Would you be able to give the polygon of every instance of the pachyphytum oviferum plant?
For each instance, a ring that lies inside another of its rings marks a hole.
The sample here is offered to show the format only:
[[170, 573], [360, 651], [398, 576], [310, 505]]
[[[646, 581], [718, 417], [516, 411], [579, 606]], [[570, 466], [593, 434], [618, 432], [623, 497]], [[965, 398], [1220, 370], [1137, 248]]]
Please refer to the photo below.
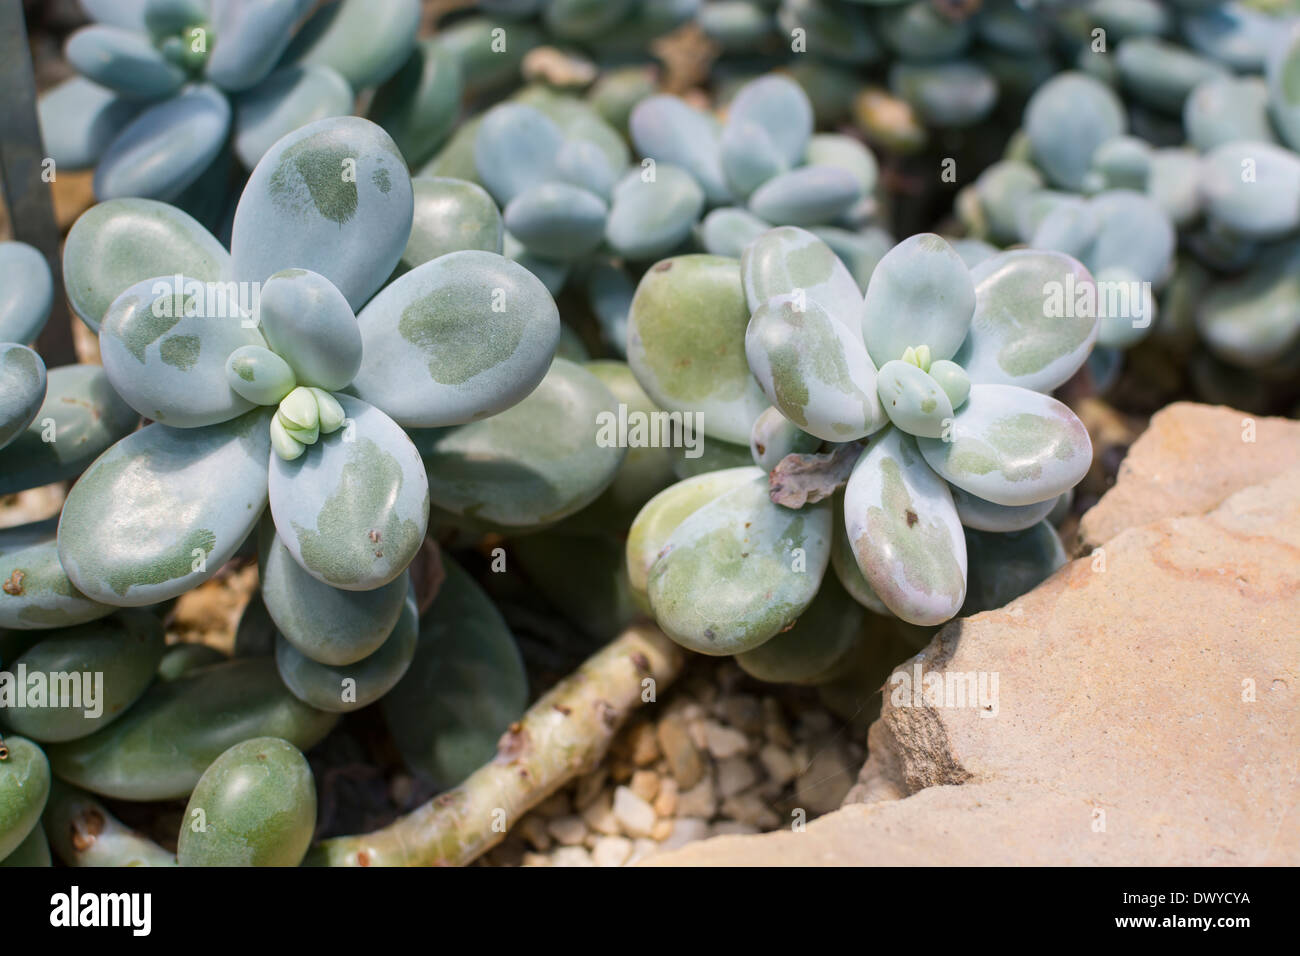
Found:
[[[1079, 262], [1061, 253], [1024, 250], [998, 254], [970, 270], [947, 242], [934, 235], [916, 235], [893, 249], [879, 262], [864, 298], [844, 265], [819, 238], [793, 226], [767, 231], [745, 249], [742, 259], [691, 255], [665, 260], [646, 273], [632, 306], [628, 361], [648, 395], [666, 409], [700, 414], [705, 435], [734, 443], [752, 436], [758, 467], [743, 467], [690, 478], [659, 494], [638, 516], [628, 540], [629, 573], [635, 588], [668, 635], [696, 651], [744, 655], [782, 634], [810, 606], [831, 563], [848, 592], [870, 608], [922, 626], [940, 623], [959, 613], [967, 597], [967, 549], [963, 526], [982, 532], [1018, 532], [1037, 526], [1086, 472], [1093, 456], [1087, 430], [1067, 407], [1047, 395], [1083, 365], [1097, 336], [1093, 278]], [[785, 451], [813, 446], [800, 433], [838, 447], [865, 440], [839, 502], [821, 499], [793, 509], [770, 500], [768, 473]], [[1072, 297], [1052, 303], [1049, 292]]]
[[130, 0], [84, 0], [82, 6], [94, 22], [71, 34], [64, 54], [79, 74], [48, 91], [40, 100], [41, 127], [48, 154], [61, 169], [94, 168], [97, 198], [145, 197], [171, 202], [193, 211], [216, 202], [219, 217], [231, 177], [228, 149], [249, 170], [282, 135], [318, 119], [351, 113], [357, 92], [380, 85], [402, 66], [413, 48], [420, 8], [417, 0], [384, 0], [368, 3], [345, 0], [325, 5], [304, 21], [315, 5], [309, 0]]

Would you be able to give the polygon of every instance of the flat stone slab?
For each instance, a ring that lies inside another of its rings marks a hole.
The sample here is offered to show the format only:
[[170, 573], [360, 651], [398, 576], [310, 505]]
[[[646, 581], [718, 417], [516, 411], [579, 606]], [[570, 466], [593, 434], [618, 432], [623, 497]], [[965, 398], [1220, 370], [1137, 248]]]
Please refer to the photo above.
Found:
[[[1297, 423], [1258, 418], [1256, 450], [1240, 448], [1241, 412], [1181, 404], [1156, 415], [1151, 431], [1133, 446], [1134, 468], [1087, 518], [1119, 494], [1131, 504], [1113, 514], [1133, 516], [1138, 486], [1150, 511], [1167, 512], [1170, 498], [1191, 511], [1123, 528], [1123, 518], [1110, 518], [1115, 535], [1009, 606], [949, 624], [925, 650], [896, 669], [886, 687], [881, 717], [869, 731], [870, 756], [845, 807], [809, 823], [805, 831], [711, 839], [655, 858], [654, 865], [940, 865], [944, 864], [1295, 865], [1300, 862], [1300, 434]], [[942, 678], [945, 692], [926, 696], [926, 675]], [[1186, 467], [1182, 492], [1176, 470]], [[1179, 450], [1162, 458], [1153, 449]]]

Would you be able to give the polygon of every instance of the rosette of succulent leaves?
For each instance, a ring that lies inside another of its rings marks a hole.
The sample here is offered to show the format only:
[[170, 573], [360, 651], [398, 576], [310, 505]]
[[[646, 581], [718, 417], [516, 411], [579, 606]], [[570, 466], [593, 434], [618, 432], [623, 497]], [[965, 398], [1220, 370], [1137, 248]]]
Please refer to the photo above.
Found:
[[[795, 226], [763, 232], [738, 258], [696, 254], [663, 259], [645, 274], [632, 301], [627, 361], [647, 396], [662, 409], [700, 416], [706, 447], [750, 445], [754, 464], [710, 470], [679, 481], [653, 498], [633, 521], [626, 548], [632, 592], [672, 638], [702, 654], [739, 654], [742, 664], [768, 674], [814, 658], [798, 646], [847, 639], [816, 608], [845, 590], [867, 609], [927, 627], [1014, 598], [1065, 562], [1064, 549], [1046, 518], [1088, 470], [1092, 456], [1088, 432], [1072, 411], [1048, 394], [1083, 366], [1099, 332], [1097, 315], [1061, 302], [1064, 290], [1086, 294], [1095, 286], [1087, 268], [1068, 254], [1043, 250], [1001, 251], [970, 269], [946, 240], [931, 234], [912, 236], [889, 251], [874, 270], [864, 298], [847, 267], [820, 238]], [[809, 465], [826, 467], [820, 478], [800, 486]], [[792, 486], [805, 489], [795, 499], [778, 493]]]
[[[323, 710], [350, 710], [381, 697], [402, 676], [415, 650], [416, 616], [408, 566], [425, 538], [431, 505], [474, 512], [462, 499], [485, 489], [465, 474], [467, 460], [484, 461], [483, 432], [511, 443], [511, 412], [551, 419], [535, 499], [521, 477], [496, 490], [500, 508], [562, 516], [591, 502], [612, 479], [625, 450], [591, 447], [589, 422], [614, 399], [596, 375], [554, 357], [561, 330], [557, 306], [538, 278], [497, 252], [467, 247], [398, 268], [413, 233], [413, 192], [405, 161], [387, 133], [366, 119], [342, 116], [312, 123], [280, 139], [259, 161], [239, 201], [229, 251], [187, 213], [157, 200], [124, 197], [95, 205], [74, 224], [64, 249], [64, 276], [70, 305], [99, 338], [102, 365], [52, 370], [47, 395], [40, 362], [23, 346], [6, 347], [4, 373], [24, 386], [5, 389], [7, 447], [0, 451], [0, 487], [8, 492], [75, 477], [58, 519], [0, 534], [4, 573], [22, 572], [0, 601], [0, 628], [72, 627], [125, 608], [159, 605], [208, 580], [257, 533], [262, 599], [280, 636], [279, 673], [296, 695]], [[28, 266], [31, 249], [0, 246], [7, 281], [16, 269], [24, 293], [6, 281], [5, 329], [22, 341], [33, 337], [49, 305], [48, 275]], [[545, 472], [547, 455], [575, 473], [565, 486]], [[358, 683], [353, 699], [339, 701], [340, 669]], [[468, 234], [467, 223], [442, 222], [453, 234]]]
[[242, 170], [251, 170], [268, 148], [285, 134], [320, 118], [351, 114], [358, 93], [382, 85], [412, 57], [420, 18], [419, 0], [342, 0], [317, 6], [310, 0], [82, 0], [81, 6], [93, 22], [75, 31], [66, 42], [65, 58], [78, 73], [40, 96], [38, 107], [45, 148], [60, 170], [95, 168], [94, 188], [97, 199], [140, 197], [170, 202], [217, 228], [228, 214], [227, 199]]
[[1293, 80], [1300, 62], [1300, 17], [1277, 16], [1236, 3], [1158, 5], [1114, 2], [1090, 5], [1091, 23], [1111, 45], [1082, 53], [1077, 69], [1055, 76], [1033, 95], [1006, 158], [984, 172], [959, 204], [973, 233], [997, 245], [1018, 243], [1070, 253], [1085, 263], [1096, 277], [1102, 319], [1096, 360], [1104, 384], [1118, 367], [1120, 353], [1155, 332], [1165, 346], [1191, 355], [1190, 371], [1199, 391], [1212, 399], [1259, 404], [1261, 390], [1294, 383], [1300, 370], [1300, 304], [1293, 287], [1300, 251], [1300, 97]]
[[810, 229], [836, 250], [862, 285], [893, 240], [873, 223], [878, 168], [871, 150], [850, 135], [814, 132], [813, 110], [806, 93], [790, 78], [775, 73], [746, 83], [727, 106], [725, 123], [671, 94], [643, 96], [630, 111], [628, 133], [642, 160], [634, 165], [624, 139], [594, 108], [574, 98], [533, 87], [485, 112], [474, 129], [471, 169], [445, 153], [430, 165], [444, 186], [423, 186], [432, 194], [446, 188], [447, 173], [480, 182], [502, 210], [505, 252], [539, 275], [555, 295], [570, 281], [582, 288], [612, 350], [625, 353], [627, 316], [638, 275], [650, 264], [673, 252], [699, 250], [735, 258], [748, 243], [775, 225], [796, 225]]

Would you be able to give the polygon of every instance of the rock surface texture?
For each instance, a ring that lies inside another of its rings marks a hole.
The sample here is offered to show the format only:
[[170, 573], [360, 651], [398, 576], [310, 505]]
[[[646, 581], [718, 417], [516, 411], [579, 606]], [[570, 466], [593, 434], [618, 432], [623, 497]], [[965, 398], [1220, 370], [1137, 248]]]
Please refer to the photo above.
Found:
[[[1180, 403], [1159, 414], [1131, 451], [1115, 488], [1084, 518], [1080, 534], [1088, 551], [1030, 593], [1001, 609], [950, 623], [925, 650], [896, 669], [885, 689], [882, 717], [869, 730], [870, 757], [844, 807], [809, 824], [804, 831], [711, 839], [654, 859], [656, 865], [894, 865], [915, 864], [1296, 865], [1300, 857], [1300, 423], [1258, 417], [1252, 442], [1243, 440], [1245, 413]], [[899, 675], [915, 677], [918, 664], [923, 675], [940, 675], [955, 693], [927, 697], [925, 685], [913, 692]], [[975, 674], [975, 702], [955, 694]]]

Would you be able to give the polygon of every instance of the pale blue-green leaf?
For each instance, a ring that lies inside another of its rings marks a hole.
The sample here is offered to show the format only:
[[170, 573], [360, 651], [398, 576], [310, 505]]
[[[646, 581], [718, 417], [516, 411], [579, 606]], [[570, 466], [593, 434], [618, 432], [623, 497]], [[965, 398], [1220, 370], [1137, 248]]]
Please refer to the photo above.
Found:
[[639, 261], [653, 259], [671, 252], [688, 237], [704, 207], [705, 195], [689, 172], [661, 162], [655, 169], [655, 179], [646, 182], [641, 171], [632, 170], [615, 186], [605, 232], [606, 241], [615, 252], [626, 258]]
[[859, 569], [872, 591], [894, 614], [911, 624], [935, 626], [953, 617], [960, 608], [966, 593], [967, 559], [964, 536], [949, 488], [926, 464], [913, 438], [892, 427], [873, 440], [856, 463], [845, 490], [844, 505], [845, 531]]
[[331, 391], [343, 388], [352, 381], [361, 365], [363, 344], [357, 319], [343, 294], [324, 276], [304, 269], [288, 269], [270, 276], [261, 287], [258, 318], [267, 344], [292, 367], [298, 383]]
[[813, 111], [808, 97], [800, 86], [788, 77], [773, 72], [744, 85], [728, 106], [727, 125], [741, 127], [752, 124], [763, 131], [785, 167], [793, 167], [803, 161], [813, 129]]
[[405, 163], [390, 137], [377, 125], [358, 117], [337, 117], [316, 121], [282, 138], [260, 159], [242, 194], [233, 222], [232, 255], [236, 279], [260, 283], [285, 268], [309, 269], [331, 280], [355, 311], [384, 283], [400, 258], [411, 232], [413, 195]]
[[462, 424], [497, 414], [522, 400], [536, 387], [546, 373], [559, 339], [559, 315], [553, 299], [539, 280], [524, 268], [499, 255], [480, 251], [455, 252], [419, 266], [392, 283], [363, 310], [358, 318], [364, 349], [364, 359], [353, 384], [359, 396], [384, 410], [404, 426], [429, 427]]
[[749, 198], [749, 208], [754, 214], [767, 221], [784, 225], [807, 226], [829, 223], [849, 210], [862, 196], [861, 186], [853, 173], [837, 166], [804, 166], [776, 176], [762, 184]]
[[717, 123], [711, 116], [690, 106], [675, 96], [657, 95], [641, 101], [633, 110], [630, 119], [630, 133], [637, 152], [659, 164], [669, 164], [684, 169], [698, 182], [710, 204], [723, 204], [732, 199], [721, 163], [720, 130]]
[[696, 229], [697, 239], [705, 251], [713, 255], [740, 258], [748, 245], [771, 228], [770, 224], [743, 209], [735, 207], [722, 207], [707, 214]]
[[4, 448], [24, 431], [36, 416], [46, 398], [47, 377], [44, 363], [35, 351], [26, 346], [0, 341], [0, 448]]
[[1013, 506], [998, 505], [975, 496], [954, 485], [950, 487], [954, 504], [963, 527], [989, 532], [1011, 532], [1025, 530], [1045, 519], [1055, 508], [1061, 497], [1050, 498], [1029, 505]]
[[122, 28], [97, 24], [80, 28], [68, 38], [64, 51], [67, 60], [80, 74], [93, 82], [130, 98], [147, 100], [165, 97], [179, 90], [186, 78], [183, 70], [166, 59], [150, 42], [148, 36]]
[[484, 117], [474, 142], [474, 160], [480, 180], [502, 207], [526, 189], [554, 178], [556, 157], [563, 145], [563, 135], [558, 125], [535, 107], [515, 103], [505, 103], [491, 109]]
[[437, 36], [420, 41], [412, 55], [397, 73], [377, 90], [369, 108], [369, 117], [391, 135], [412, 169], [418, 168], [430, 159], [453, 132], [460, 114], [463, 85], [458, 59], [438, 42]]
[[1300, 157], [1285, 148], [1266, 142], [1237, 141], [1226, 143], [1209, 152], [1202, 160], [1200, 187], [1207, 214], [1214, 220], [1243, 237], [1251, 239], [1275, 239], [1300, 227]]
[[59, 556], [69, 578], [80, 591], [96, 601], [123, 606], [146, 606], [178, 596], [212, 577], [242, 544], [256, 524], [267, 501], [266, 462], [269, 453], [269, 412], [258, 410], [228, 422], [197, 429], [177, 429], [154, 423], [124, 438], [97, 459], [69, 491], [59, 526]]
[[142, 197], [168, 201], [175, 199], [207, 169], [224, 145], [231, 122], [231, 108], [224, 94], [211, 85], [191, 85], [178, 95], [147, 108], [122, 129], [101, 156], [94, 177], [95, 195], [100, 201], [126, 197]]
[[39, 96], [37, 106], [42, 142], [48, 155], [60, 170], [75, 171], [93, 166], [115, 138], [137, 113], [142, 105], [80, 76], [73, 76], [63, 81]]
[[57, 545], [58, 518], [54, 517], [43, 521], [0, 530], [0, 573], [11, 586], [0, 591], [0, 628], [25, 631], [72, 626], [103, 617], [116, 609], [112, 606], [92, 600], [77, 590], [68, 578], [59, 560]]
[[862, 294], [853, 276], [827, 243], [812, 233], [793, 226], [783, 226], [768, 231], [745, 248], [742, 258], [742, 271], [745, 295], [749, 310], [753, 312], [775, 296], [803, 294], [807, 301], [816, 303], [850, 332], [861, 335], [864, 311]]
[[402, 256], [401, 266], [409, 270], [447, 253], [473, 249], [498, 254], [503, 253], [504, 229], [501, 213], [489, 194], [478, 184], [459, 179], [421, 176], [412, 180], [415, 210], [411, 233]]
[[406, 569], [425, 538], [429, 511], [429, 489], [420, 455], [403, 430], [383, 412], [349, 395], [336, 396], [349, 419], [343, 428], [320, 439], [292, 462], [270, 454], [270, 508], [280, 537], [296, 561], [317, 580], [343, 590], [369, 591], [389, 583]]
[[910, 237], [891, 250], [876, 267], [865, 296], [863, 335], [870, 356], [877, 365], [902, 357], [908, 347], [928, 346], [933, 359], [947, 359], [952, 357], [968, 334], [976, 299], [970, 271], [949, 244], [937, 235], [927, 233]]
[[528, 250], [549, 258], [567, 260], [583, 258], [595, 250], [603, 240], [608, 207], [598, 195], [582, 187], [560, 182], [549, 182], [531, 186], [518, 193], [504, 209], [504, 225]]
[[896, 359], [883, 364], [877, 379], [880, 405], [890, 421], [898, 428], [914, 436], [938, 438], [950, 424], [953, 414], [952, 402], [939, 383], [916, 365]]
[[45, 325], [53, 302], [53, 281], [49, 267], [43, 255], [33, 247], [23, 242], [0, 242], [0, 342], [31, 343], [39, 336]]
[[1091, 165], [1093, 154], [1101, 144], [1125, 131], [1126, 121], [1122, 106], [1116, 94], [1102, 82], [1083, 73], [1068, 71], [1059, 74], [1036, 91], [1027, 104], [1024, 117], [1024, 128], [1029, 140], [1034, 159], [1053, 184], [1071, 190], [1079, 190]]
[[223, 89], [234, 92], [247, 90], [256, 86], [268, 77], [293, 38], [292, 28], [304, 6], [303, 0], [224, 0], [213, 5], [211, 24], [215, 39], [205, 65], [206, 78]]
[[1091, 464], [1092, 452], [1088, 431], [1068, 407], [1049, 396], [1011, 385], [987, 384], [973, 386], [967, 403], [955, 414], [952, 432], [944, 439], [920, 439], [918, 443], [927, 462], [942, 477], [978, 497], [1001, 505], [1027, 505], [1056, 497], [1079, 482]]
[[283, 63], [322, 64], [336, 69], [356, 91], [380, 85], [402, 67], [415, 47], [421, 13], [420, 0], [339, 0], [319, 7], [299, 32], [284, 55]]
[[290, 66], [277, 70], [253, 88], [239, 95], [234, 102], [234, 151], [245, 168], [253, 169], [270, 148], [284, 136], [303, 126], [324, 118], [347, 115], [352, 109], [354, 94], [346, 80], [330, 67], [316, 64]]

